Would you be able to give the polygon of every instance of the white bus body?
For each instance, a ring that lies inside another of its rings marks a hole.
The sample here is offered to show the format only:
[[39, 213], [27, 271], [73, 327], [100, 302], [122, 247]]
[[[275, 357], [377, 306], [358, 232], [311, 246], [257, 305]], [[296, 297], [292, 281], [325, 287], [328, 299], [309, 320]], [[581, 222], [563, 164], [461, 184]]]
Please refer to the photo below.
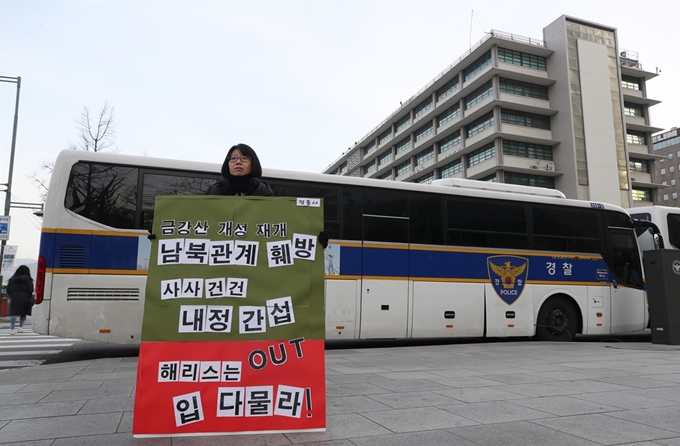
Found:
[[[675, 207], [655, 206], [629, 208], [628, 211], [633, 218], [640, 220], [650, 221], [658, 226], [659, 232], [663, 238], [664, 249], [680, 249], [680, 208]], [[648, 230], [642, 231], [638, 231], [638, 242], [642, 251], [658, 249], [658, 242], [652, 232]]]
[[[326, 252], [326, 339], [537, 336], [547, 340], [570, 340], [577, 334], [604, 334], [645, 329], [648, 316], [639, 251], [630, 217], [619, 207], [552, 196], [418, 184], [266, 169], [263, 176], [278, 195], [324, 198], [326, 231], [332, 236]], [[219, 177], [220, 165], [215, 164], [68, 150], [60, 154], [54, 167], [43, 219], [36, 304], [33, 310], [34, 330], [38, 333], [120, 344], [135, 344], [140, 342], [149, 248], [148, 235], [156, 195], [179, 194], [200, 194]]]

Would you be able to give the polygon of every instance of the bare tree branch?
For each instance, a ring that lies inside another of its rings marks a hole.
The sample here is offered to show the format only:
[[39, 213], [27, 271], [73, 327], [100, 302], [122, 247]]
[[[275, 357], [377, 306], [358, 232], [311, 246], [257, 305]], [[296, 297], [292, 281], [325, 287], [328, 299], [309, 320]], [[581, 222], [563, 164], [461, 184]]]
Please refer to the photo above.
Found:
[[[115, 142], [115, 124], [114, 119], [115, 115], [114, 108], [110, 106], [106, 101], [97, 115], [93, 116], [88, 108], [84, 107], [80, 114], [80, 118], [76, 122], [76, 127], [78, 131], [78, 140], [74, 143], [69, 141], [68, 148], [74, 150], [79, 150], [99, 152], [109, 150], [117, 152], [116, 148], [111, 149]], [[46, 162], [42, 162], [40, 167], [30, 177], [40, 192], [43, 199], [45, 199], [50, 178], [54, 164], [54, 160]]]

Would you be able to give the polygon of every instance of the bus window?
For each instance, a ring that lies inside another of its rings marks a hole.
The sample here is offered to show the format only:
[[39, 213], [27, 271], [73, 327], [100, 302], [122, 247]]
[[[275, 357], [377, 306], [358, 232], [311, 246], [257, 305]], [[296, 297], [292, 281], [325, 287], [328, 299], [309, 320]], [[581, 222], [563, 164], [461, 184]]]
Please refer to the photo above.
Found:
[[668, 236], [668, 241], [675, 249], [680, 249], [680, 214], [670, 214], [670, 212], [667, 216]]
[[495, 200], [482, 200], [466, 199], [459, 197], [451, 197], [446, 200], [447, 210], [447, 235], [446, 242], [450, 245], [524, 249], [528, 248], [528, 237], [525, 205], [520, 204], [509, 204]]
[[378, 241], [390, 241], [402, 243], [408, 243], [408, 201], [405, 199], [403, 191], [377, 188], [371, 189], [366, 188], [363, 192], [363, 216], [362, 220], [363, 228], [363, 240]]
[[414, 243], [443, 245], [443, 202], [441, 196], [436, 195], [413, 193], [409, 193], [408, 199], [409, 203], [410, 231], [410, 242]]
[[216, 182], [215, 178], [183, 176], [170, 173], [144, 173], [143, 178], [141, 207], [138, 227], [144, 229], [151, 229], [153, 225], [153, 216], [156, 196], [163, 195], [202, 195], [210, 186]]
[[612, 261], [610, 265], [612, 271], [621, 284], [639, 289], [643, 289], [642, 278], [642, 271], [637, 243], [634, 231], [629, 229], [609, 228], [611, 240], [611, 247]]
[[357, 187], [342, 187], [342, 206], [341, 225], [342, 229], [341, 238], [347, 240], [362, 240], [362, 196], [361, 189]]
[[363, 214], [387, 216], [404, 217], [408, 216], [408, 204], [404, 197], [404, 192], [400, 190], [372, 188], [370, 189], [366, 188], [363, 193]]
[[108, 226], [124, 229], [130, 229], [135, 228], [135, 219], [137, 195], [138, 169], [133, 167], [94, 163], [79, 162], [73, 165], [68, 181], [66, 195], [64, 204], [67, 209], [89, 219]]
[[534, 239], [534, 249], [554, 251], [601, 253], [597, 214], [592, 211], [571, 209], [567, 210], [549, 207], [537, 207], [532, 208]]
[[324, 230], [331, 239], [340, 238], [338, 217], [339, 213], [338, 208], [338, 187], [331, 185], [315, 183], [305, 183], [282, 180], [274, 180], [266, 179], [267, 183], [271, 186], [275, 196], [280, 196], [302, 198], [323, 198], [324, 202]]

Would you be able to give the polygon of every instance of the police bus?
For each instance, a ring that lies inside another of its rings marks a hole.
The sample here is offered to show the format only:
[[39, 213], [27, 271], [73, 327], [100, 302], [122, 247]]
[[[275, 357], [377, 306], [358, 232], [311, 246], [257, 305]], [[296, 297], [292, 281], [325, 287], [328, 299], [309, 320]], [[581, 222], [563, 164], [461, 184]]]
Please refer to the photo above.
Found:
[[633, 218], [644, 222], [651, 222], [655, 224], [658, 229], [658, 236], [652, 228], [644, 227], [637, 228], [638, 238], [638, 242], [642, 251], [657, 249], [680, 249], [680, 208], [675, 207], [655, 206], [645, 206], [628, 209], [628, 211]]
[[[325, 229], [332, 239], [325, 251], [326, 339], [366, 339], [444, 337], [494, 337], [535, 336], [539, 340], [568, 341], [578, 334], [603, 334], [641, 330], [647, 326], [648, 313], [641, 258], [631, 217], [621, 208], [609, 204], [572, 200], [553, 190], [465, 180], [442, 180], [430, 185], [265, 169], [264, 178], [278, 196], [323, 198]], [[195, 162], [67, 150], [61, 153], [55, 163], [43, 218], [33, 326], [38, 333], [120, 344], [132, 344], [140, 342], [150, 244], [146, 236], [152, 225], [156, 195], [200, 195], [219, 178], [220, 165]]]

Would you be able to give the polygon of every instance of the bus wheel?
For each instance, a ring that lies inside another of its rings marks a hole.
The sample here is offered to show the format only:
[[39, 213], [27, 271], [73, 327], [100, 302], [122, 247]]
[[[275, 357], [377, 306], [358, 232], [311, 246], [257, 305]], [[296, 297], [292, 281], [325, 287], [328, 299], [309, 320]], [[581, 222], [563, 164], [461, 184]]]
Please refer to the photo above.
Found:
[[542, 306], [539, 312], [536, 328], [536, 339], [543, 341], [572, 341], [574, 338], [578, 329], [577, 313], [572, 303], [569, 299], [560, 296], [548, 299]]

